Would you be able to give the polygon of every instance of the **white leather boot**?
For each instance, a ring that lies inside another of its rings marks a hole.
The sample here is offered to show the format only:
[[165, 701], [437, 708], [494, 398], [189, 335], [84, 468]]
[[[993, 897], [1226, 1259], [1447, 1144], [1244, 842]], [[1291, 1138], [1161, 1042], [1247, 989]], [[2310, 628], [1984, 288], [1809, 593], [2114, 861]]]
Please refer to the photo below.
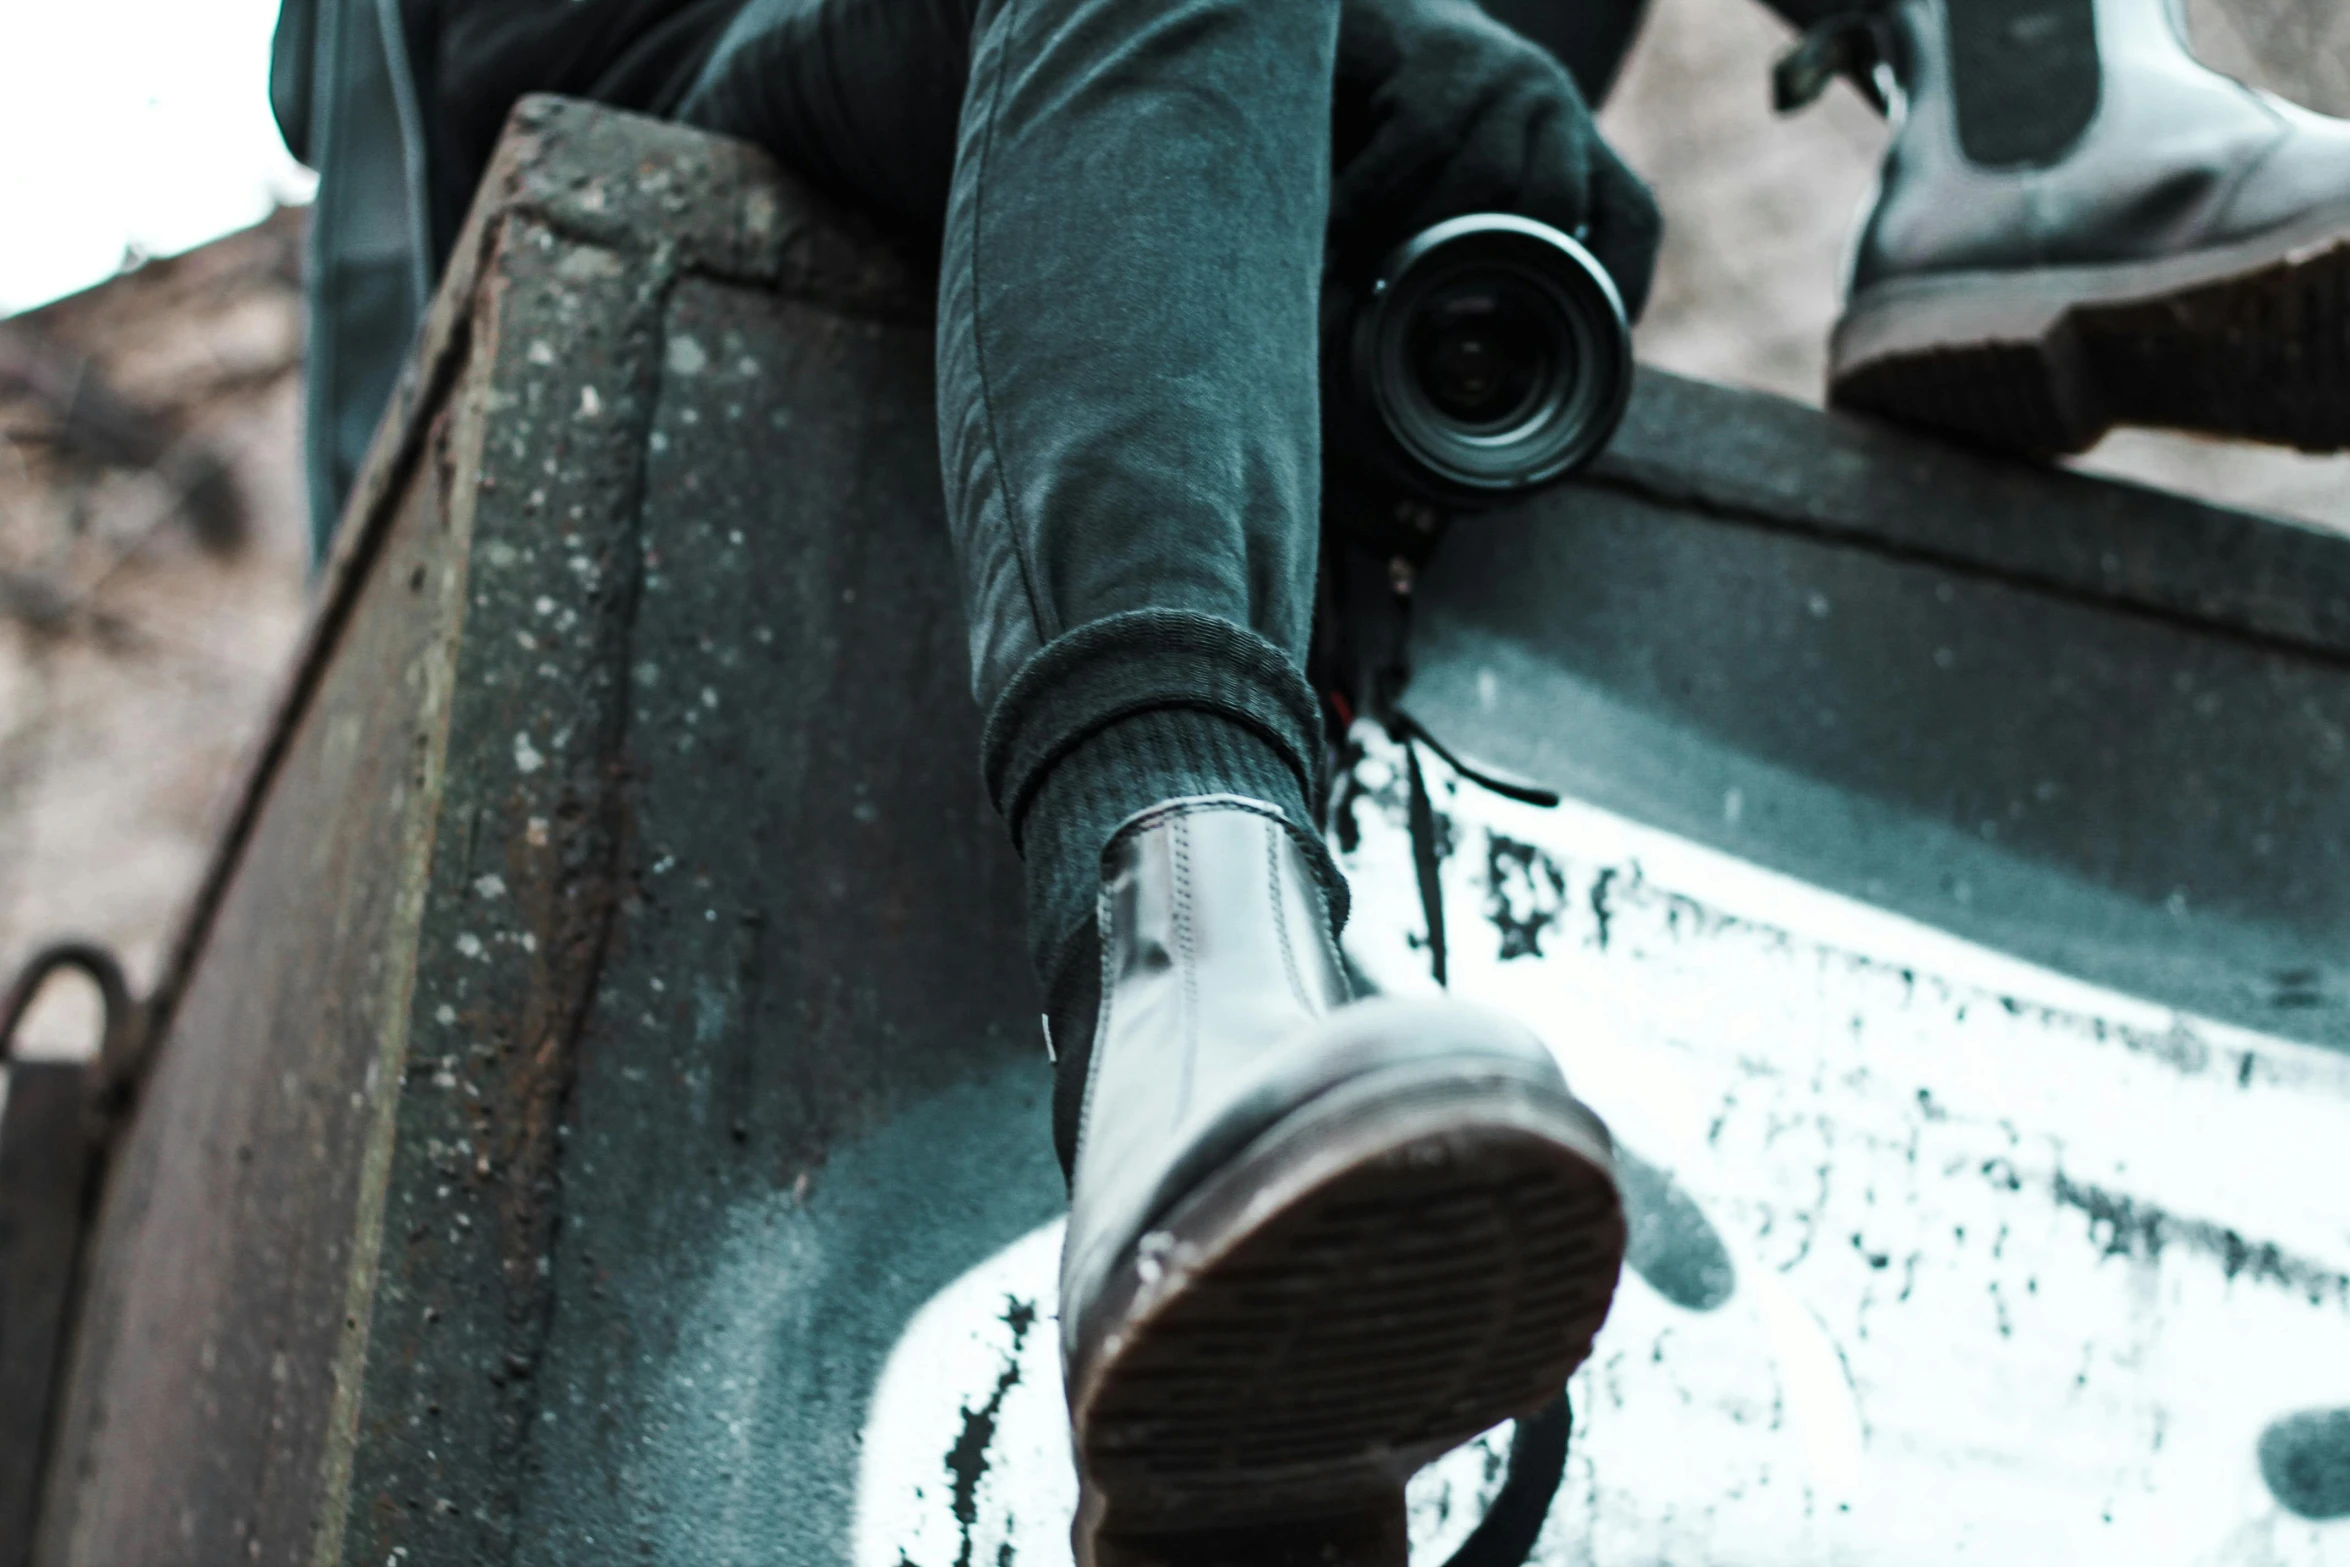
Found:
[[2009, 449], [2050, 454], [2086, 449], [2115, 424], [2162, 426], [2332, 451], [2350, 443], [2350, 123], [2316, 114], [2209, 70], [2188, 55], [2173, 0], [1891, 0], [1878, 21], [1896, 83], [1896, 134], [1853, 258], [1848, 304], [1832, 338], [1831, 400]]
[[1546, 1403], [1589, 1352], [1620, 1271], [1625, 1234], [1606, 1130], [1571, 1094], [1542, 1042], [1507, 1017], [1453, 1001], [1348, 1000], [1347, 982], [1290, 826], [1272, 806], [1223, 796], [1169, 802], [1127, 822], [1108, 848], [1099, 917], [1103, 981], [1086, 1075], [1061, 1284], [1061, 1333], [1082, 1499], [1074, 1534], [1079, 1567], [1347, 1562], [1355, 1567], [1404, 1567], [1403, 1482], [1421, 1464], [1498, 1422]]

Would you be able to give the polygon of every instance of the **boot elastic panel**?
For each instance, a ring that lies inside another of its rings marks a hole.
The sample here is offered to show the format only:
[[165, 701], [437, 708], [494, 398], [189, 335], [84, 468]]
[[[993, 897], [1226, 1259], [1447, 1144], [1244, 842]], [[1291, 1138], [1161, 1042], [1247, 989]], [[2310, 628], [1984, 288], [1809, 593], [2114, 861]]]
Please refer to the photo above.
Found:
[[2094, 0], [1945, 0], [1954, 104], [1960, 148], [1972, 163], [1991, 169], [2044, 168], [2060, 162], [2081, 139], [2097, 113], [2101, 87]]
[[1100, 938], [1095, 921], [1082, 922], [1064, 944], [1047, 989], [1046, 1031], [1054, 1057], [1052, 1132], [1056, 1154], [1066, 1182], [1072, 1180], [1087, 1077], [1091, 1064], [1101, 996]]

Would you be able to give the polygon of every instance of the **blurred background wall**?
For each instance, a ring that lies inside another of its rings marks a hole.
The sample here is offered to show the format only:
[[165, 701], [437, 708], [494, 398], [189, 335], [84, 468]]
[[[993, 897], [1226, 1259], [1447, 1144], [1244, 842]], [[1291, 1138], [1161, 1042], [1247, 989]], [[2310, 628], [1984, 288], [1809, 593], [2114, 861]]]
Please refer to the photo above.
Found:
[[[142, 986], [151, 978], [179, 904], [191, 891], [234, 778], [264, 716], [304, 613], [307, 548], [296, 472], [301, 209], [285, 209], [258, 226], [0, 323], [0, 971], [10, 971], [36, 943], [72, 932], [114, 945]], [[72, 982], [54, 984], [26, 1034], [32, 1047], [77, 1050], [93, 1040], [97, 1005]]]
[[[306, 572], [295, 461], [300, 210], [284, 209], [255, 228], [0, 323], [0, 970], [53, 934], [82, 933], [115, 945], [144, 984], [201, 864], [247, 748], [263, 722], [303, 616]], [[1869, 191], [1883, 124], [1843, 87], [1797, 119], [1775, 119], [1768, 106], [1769, 64], [1789, 40], [1784, 27], [1752, 0], [1658, 0], [1604, 125], [1658, 191], [1669, 221], [1659, 286], [1639, 338], [1645, 359], [1674, 370], [1818, 401], [1846, 236]], [[2110, 438], [2085, 466], [2350, 531], [2350, 463], [2138, 433]], [[2196, 44], [2208, 61], [2328, 111], [2350, 115], [2350, 7], [2337, 0], [2190, 0]], [[95, 1001], [60, 986], [32, 1023], [34, 1045], [69, 1052], [92, 1037]]]

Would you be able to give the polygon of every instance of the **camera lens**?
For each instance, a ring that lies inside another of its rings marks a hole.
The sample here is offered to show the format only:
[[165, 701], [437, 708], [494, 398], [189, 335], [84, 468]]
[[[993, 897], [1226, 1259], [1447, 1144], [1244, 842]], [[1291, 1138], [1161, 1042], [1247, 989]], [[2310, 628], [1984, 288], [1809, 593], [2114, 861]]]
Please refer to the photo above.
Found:
[[1418, 497], [1453, 507], [1486, 505], [1562, 477], [1597, 453], [1619, 422], [1630, 389], [1630, 336], [1612, 280], [1580, 243], [1545, 225], [1506, 214], [1483, 214], [1436, 224], [1391, 255], [1351, 323], [1334, 429], [1346, 437], [1341, 458], [1362, 463]]
[[1556, 376], [1556, 367], [1541, 317], [1502, 279], [1452, 285], [1428, 300], [1411, 325], [1409, 353], [1424, 394], [1439, 411], [1468, 429], [1489, 430], [1519, 423]]

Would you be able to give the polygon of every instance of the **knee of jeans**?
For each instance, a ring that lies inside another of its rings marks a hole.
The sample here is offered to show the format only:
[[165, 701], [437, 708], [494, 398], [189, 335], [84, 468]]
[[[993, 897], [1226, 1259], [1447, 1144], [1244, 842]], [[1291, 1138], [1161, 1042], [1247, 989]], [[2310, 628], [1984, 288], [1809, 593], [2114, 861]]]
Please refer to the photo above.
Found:
[[791, 18], [808, 7], [809, 0], [748, 0], [721, 34], [707, 61], [681, 100], [678, 118], [684, 123], [717, 133], [748, 136], [756, 127], [747, 122], [757, 98], [743, 89], [768, 74], [763, 68], [771, 59]]

